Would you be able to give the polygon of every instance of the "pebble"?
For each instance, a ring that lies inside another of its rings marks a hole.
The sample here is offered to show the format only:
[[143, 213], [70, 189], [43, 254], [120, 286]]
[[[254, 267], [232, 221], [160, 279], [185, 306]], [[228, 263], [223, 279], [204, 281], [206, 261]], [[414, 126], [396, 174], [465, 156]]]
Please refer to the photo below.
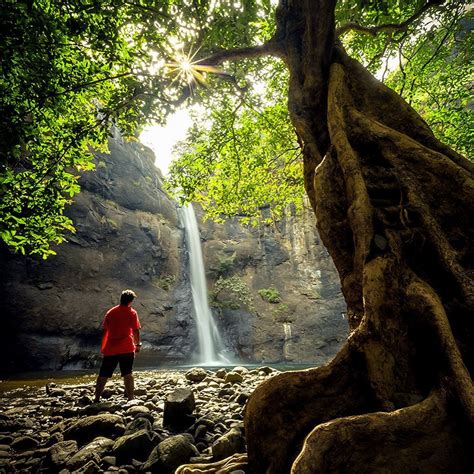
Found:
[[[58, 472], [64, 474], [72, 469], [77, 473], [91, 473], [100, 472], [122, 474], [150, 469], [165, 472], [187, 462], [206, 463], [245, 450], [245, 439], [243, 433], [243, 412], [246, 402], [257, 385], [279, 372], [269, 367], [263, 367], [252, 370], [240, 366], [230, 370], [223, 368], [213, 371], [195, 367], [185, 372], [173, 371], [135, 371], [136, 397], [133, 401], [125, 401], [122, 380], [113, 378], [108, 384], [101, 403], [92, 403], [95, 382], [70, 385], [50, 382], [46, 387], [32, 387], [0, 393], [0, 471], [7, 466], [12, 466], [16, 472]], [[170, 417], [170, 406], [177, 403], [186, 416], [186, 423], [163, 422], [163, 416]], [[139, 450], [139, 457], [131, 452]]]

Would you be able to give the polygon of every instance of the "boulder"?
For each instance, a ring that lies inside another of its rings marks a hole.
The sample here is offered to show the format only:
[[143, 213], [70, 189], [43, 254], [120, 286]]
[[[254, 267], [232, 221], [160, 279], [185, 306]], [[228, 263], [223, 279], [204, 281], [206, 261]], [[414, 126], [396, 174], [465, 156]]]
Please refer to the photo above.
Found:
[[141, 461], [146, 461], [153, 448], [159, 443], [160, 439], [156, 434], [145, 429], [143, 429], [129, 435], [119, 437], [115, 442], [112, 449], [113, 454], [116, 458], [118, 465], [130, 462], [134, 459]]
[[127, 425], [125, 430], [124, 435], [129, 435], [141, 430], [151, 431], [152, 429], [152, 425], [150, 421], [146, 418], [142, 417], [137, 417], [139, 418], [136, 418]]
[[141, 469], [144, 471], [149, 471], [158, 473], [169, 474], [174, 473], [178, 466], [188, 463], [191, 457], [199, 456], [199, 453], [196, 447], [183, 435], [176, 435], [170, 437], [159, 443], [157, 447], [153, 449], [148, 459]]
[[189, 370], [188, 370], [185, 375], [186, 379], [193, 382], [200, 382], [206, 378], [207, 374], [206, 370], [202, 368], [193, 368]]
[[174, 390], [171, 394], [170, 393], [165, 401], [163, 420], [163, 426], [173, 429], [179, 429], [190, 426], [194, 421], [193, 417], [191, 416], [195, 408], [195, 400], [193, 392], [191, 390], [183, 388], [179, 388]]
[[124, 433], [125, 428], [122, 422], [122, 417], [114, 414], [99, 414], [101, 415], [90, 416], [80, 419], [65, 430], [64, 437], [67, 440], [72, 439], [77, 441], [79, 445], [85, 444], [98, 436], [101, 436], [109, 438], [118, 436]]
[[226, 383], [239, 383], [243, 382], [244, 378], [243, 377], [240, 373], [232, 371], [226, 374], [225, 379], [224, 379]]
[[241, 431], [239, 429], [233, 428], [225, 434], [217, 439], [212, 445], [212, 449], [213, 459], [217, 461], [223, 459], [232, 455], [236, 453], [241, 453], [245, 452], [245, 441]]
[[227, 370], [225, 368], [221, 368], [216, 371], [215, 375], [217, 378], [224, 379], [227, 373]]
[[67, 441], [59, 441], [56, 445], [52, 446], [46, 455], [46, 464], [58, 467], [65, 465], [69, 458], [75, 454], [78, 450], [78, 446], [76, 440], [69, 440]]
[[153, 418], [150, 413], [150, 409], [142, 405], [137, 405], [139, 406], [133, 406], [127, 409], [126, 414], [126, 415], [134, 417], [134, 418], [139, 417], [143, 417], [148, 418], [152, 420]]
[[30, 450], [35, 448], [39, 445], [39, 441], [35, 439], [30, 436], [21, 436], [17, 438], [12, 442], [10, 447], [16, 451], [25, 451]]
[[85, 465], [89, 462], [92, 461], [99, 463], [104, 454], [111, 448], [114, 443], [114, 441], [110, 439], [102, 437], [97, 437], [90, 443], [89, 443], [72, 456], [66, 463], [66, 468], [72, 471], [76, 470]]

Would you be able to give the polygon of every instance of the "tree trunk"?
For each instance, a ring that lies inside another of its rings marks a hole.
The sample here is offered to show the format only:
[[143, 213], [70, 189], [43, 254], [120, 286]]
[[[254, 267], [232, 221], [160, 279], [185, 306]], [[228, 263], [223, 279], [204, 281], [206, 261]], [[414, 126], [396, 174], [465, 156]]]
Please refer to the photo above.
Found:
[[334, 0], [286, 0], [278, 10], [279, 40], [285, 42], [286, 62], [290, 71], [289, 110], [304, 152], [306, 189], [316, 214], [319, 232], [338, 269], [352, 332], [344, 348], [327, 367], [284, 373], [263, 383], [248, 401], [245, 419], [249, 465], [254, 473], [398, 472], [473, 472], [474, 456], [469, 440], [474, 439], [474, 391], [471, 376], [474, 367], [473, 338], [474, 321], [473, 254], [474, 181], [472, 164], [436, 140], [426, 123], [395, 93], [374, 79], [362, 66], [348, 57], [334, 36]]

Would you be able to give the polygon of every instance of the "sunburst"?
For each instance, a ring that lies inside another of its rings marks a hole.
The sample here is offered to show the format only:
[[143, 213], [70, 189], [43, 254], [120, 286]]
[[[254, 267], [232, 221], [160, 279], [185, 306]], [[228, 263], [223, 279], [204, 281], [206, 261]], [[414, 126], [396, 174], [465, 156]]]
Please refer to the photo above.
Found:
[[230, 76], [225, 71], [217, 67], [209, 65], [201, 64], [200, 60], [194, 60], [199, 50], [196, 50], [193, 54], [192, 52], [186, 53], [182, 50], [174, 55], [174, 62], [166, 63], [163, 65], [168, 68], [170, 75], [175, 75], [173, 82], [177, 81], [192, 86], [196, 84], [206, 87], [207, 85], [207, 74], [215, 74], [221, 76]]

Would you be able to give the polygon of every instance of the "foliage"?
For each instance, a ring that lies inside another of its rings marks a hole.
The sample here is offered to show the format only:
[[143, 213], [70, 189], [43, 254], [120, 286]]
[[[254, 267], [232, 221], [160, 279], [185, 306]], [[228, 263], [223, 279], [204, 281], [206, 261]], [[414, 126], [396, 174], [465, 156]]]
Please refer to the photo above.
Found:
[[273, 67], [273, 80], [266, 83], [265, 92], [260, 95], [247, 94], [236, 96], [225, 91], [220, 97], [213, 97], [212, 104], [198, 120], [211, 124], [210, 129], [195, 124], [189, 132], [186, 140], [176, 148], [177, 159], [172, 163], [167, 187], [176, 197], [201, 203], [208, 217], [221, 222], [226, 216], [239, 216], [244, 224], [249, 223], [256, 225], [261, 221], [261, 209], [270, 208], [270, 214], [264, 221], [271, 222], [272, 218], [279, 218], [290, 203], [294, 203], [300, 209], [302, 205], [303, 179], [300, 149], [290, 122], [285, 102], [287, 77], [285, 71], [273, 61], [267, 61], [265, 65], [270, 72]]
[[441, 26], [431, 29], [429, 33], [421, 36], [405, 47], [400, 68], [394, 73], [388, 76], [387, 84], [398, 92], [422, 115], [439, 139], [474, 161], [474, 120], [472, 92], [472, 81], [474, 77], [474, 64], [473, 60], [474, 36], [472, 29], [474, 25], [474, 15], [472, 11], [464, 15], [459, 6], [456, 14], [447, 21], [442, 21]]
[[[201, 201], [208, 215], [217, 219], [230, 215], [240, 216], [244, 222], [257, 223], [261, 218], [262, 208], [269, 209], [268, 220], [276, 219], [290, 202], [301, 205], [302, 177], [299, 150], [286, 108], [287, 73], [283, 64], [271, 58], [242, 59], [222, 64], [222, 69], [193, 69], [192, 79], [183, 65], [226, 49], [263, 44], [271, 38], [275, 29], [274, 3], [270, 0], [212, 1], [168, 0], [164, 3], [152, 0], [28, 0], [4, 3], [0, 9], [1, 49], [0, 103], [0, 237], [14, 250], [48, 256], [54, 252], [50, 244], [61, 243], [74, 226], [64, 212], [79, 189], [78, 173], [92, 168], [91, 151], [105, 149], [110, 128], [113, 123], [125, 137], [133, 138], [147, 121], [163, 122], [167, 114], [185, 102], [203, 104], [204, 112], [178, 149], [180, 157], [173, 166], [169, 186], [177, 188], [182, 200]], [[472, 16], [465, 0], [386, 0], [379, 2], [338, 0], [336, 14], [337, 26], [343, 28], [342, 40], [350, 54], [385, 79], [423, 114], [439, 137], [465, 154], [472, 146], [472, 113], [469, 99], [472, 76]], [[389, 75], [384, 66], [400, 58], [400, 72]], [[358, 24], [344, 30], [346, 23]]]
[[217, 255], [217, 259], [218, 261], [217, 266], [213, 266], [210, 270], [217, 276], [225, 276], [233, 269], [236, 255], [235, 252], [231, 254], [222, 253]]
[[79, 0], [27, 0], [15, 2], [3, 2], [0, 12], [0, 48], [2, 52], [0, 82], [0, 236], [12, 249], [22, 253], [36, 253], [45, 257], [54, 253], [49, 244], [63, 242], [65, 233], [73, 231], [72, 223], [64, 214], [64, 210], [79, 189], [77, 178], [79, 172], [92, 169], [91, 150], [106, 150], [108, 133], [113, 122], [125, 137], [133, 137], [146, 122], [152, 120], [161, 122], [167, 114], [178, 106], [189, 91], [186, 82], [174, 65], [180, 61], [184, 49], [200, 47], [203, 54], [211, 48], [233, 47], [246, 39], [267, 38], [271, 27], [266, 19], [271, 7], [269, 1], [235, 3], [228, 5], [226, 1], [209, 2], [128, 0], [105, 0], [100, 2]]
[[154, 285], [166, 291], [170, 291], [169, 290], [173, 285], [175, 283], [176, 279], [175, 275], [164, 275], [162, 276], [153, 278], [153, 285]]
[[258, 290], [258, 294], [266, 301], [270, 303], [275, 304], [279, 303], [281, 299], [280, 294], [278, 290], [272, 287], [268, 288], [263, 288]]
[[[362, 32], [350, 30], [341, 37], [349, 53], [361, 62], [371, 71], [408, 101], [428, 123], [438, 138], [472, 160], [474, 119], [472, 109], [473, 47], [473, 30], [474, 14], [467, 1], [449, 0], [432, 9], [412, 22], [406, 28], [381, 30], [375, 37]], [[421, 1], [391, 2], [375, 2], [372, 9], [360, 9], [355, 7], [354, 2], [340, 1], [338, 5], [338, 16], [340, 23], [355, 22], [364, 26], [374, 26], [386, 24], [403, 23], [427, 2]]]
[[250, 311], [254, 311], [253, 300], [250, 289], [242, 279], [238, 275], [234, 275], [227, 278], [219, 277], [215, 283], [210, 295], [210, 302], [211, 306], [221, 308], [238, 309], [243, 305]]

